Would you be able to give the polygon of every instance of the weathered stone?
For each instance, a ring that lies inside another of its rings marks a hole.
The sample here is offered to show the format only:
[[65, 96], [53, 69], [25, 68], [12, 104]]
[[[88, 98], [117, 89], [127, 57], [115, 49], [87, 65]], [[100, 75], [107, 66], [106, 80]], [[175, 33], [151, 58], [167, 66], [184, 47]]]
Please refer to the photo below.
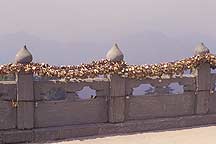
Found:
[[209, 110], [209, 101], [211, 85], [211, 71], [210, 64], [208, 63], [203, 63], [205, 64], [201, 64], [197, 69], [197, 75], [196, 79], [197, 89], [196, 107], [196, 114], [207, 114]]
[[202, 55], [210, 52], [210, 50], [204, 45], [205, 44], [201, 42], [201, 43], [198, 44], [195, 49], [195, 55]]
[[10, 101], [1, 101], [0, 99], [0, 131], [3, 130], [16, 128], [16, 117], [17, 117], [16, 113], [16, 109], [11, 106], [12, 105]]
[[[32, 142], [34, 138], [34, 134], [32, 130], [16, 130], [12, 129], [14, 130], [2, 131], [0, 133], [0, 141], [2, 138], [2, 142], [3, 144], [14, 143], [27, 143]], [[0, 143], [1, 144], [1, 140]]]
[[99, 98], [99, 96], [97, 99], [91, 100], [70, 101], [67, 100], [63, 101], [39, 101], [37, 102], [37, 106], [35, 109], [35, 128], [50, 127], [60, 126], [71, 125], [80, 125], [94, 123], [103, 123], [108, 121], [107, 114], [107, 103], [103, 97]]
[[17, 87], [17, 99], [19, 102], [18, 101], [17, 114], [17, 128], [20, 129], [32, 129], [34, 125], [34, 98], [33, 81], [33, 74], [31, 73], [27, 74], [23, 73], [17, 73], [17, 79], [16, 77]]
[[152, 119], [164, 117], [173, 117], [189, 115], [193, 115], [194, 113], [194, 99], [195, 97], [193, 93], [184, 94], [166, 95], [160, 94], [162, 95], [157, 94], [156, 96], [144, 96], [146, 95], [138, 96], [131, 96], [130, 99], [127, 99], [126, 104], [126, 121], [131, 120]]
[[112, 75], [111, 77], [110, 88], [110, 94], [109, 111], [109, 122], [111, 123], [115, 123], [124, 122], [125, 118], [125, 79], [120, 77], [121, 76], [116, 75]]
[[123, 54], [119, 48], [117, 44], [114, 44], [112, 48], [107, 52], [106, 58], [113, 61], [120, 61], [124, 59], [124, 55]]
[[55, 127], [51, 127], [41, 128], [30, 130], [16, 130], [0, 131], [0, 143], [14, 143], [35, 142], [39, 143], [46, 142], [50, 140], [55, 140], [60, 139], [71, 138], [91, 136], [101, 135], [120, 134], [136, 132], [142, 132], [147, 131], [167, 129], [176, 128], [181, 128], [195, 126], [211, 124], [216, 124], [216, 114], [208, 114], [206, 115], [200, 115], [182, 116], [170, 118], [162, 118], [143, 120], [127, 121], [123, 123], [109, 124], [111, 123], [101, 123], [93, 124], [77, 125], [67, 126]]
[[17, 109], [17, 128], [21, 130], [26, 129], [32, 129], [34, 126], [34, 102], [21, 102], [19, 101]]
[[24, 47], [25, 48], [23, 48], [19, 51], [18, 52], [16, 55], [15, 59], [15, 63], [19, 63], [24, 64], [30, 63], [33, 59], [32, 55], [27, 48], [25, 44]]

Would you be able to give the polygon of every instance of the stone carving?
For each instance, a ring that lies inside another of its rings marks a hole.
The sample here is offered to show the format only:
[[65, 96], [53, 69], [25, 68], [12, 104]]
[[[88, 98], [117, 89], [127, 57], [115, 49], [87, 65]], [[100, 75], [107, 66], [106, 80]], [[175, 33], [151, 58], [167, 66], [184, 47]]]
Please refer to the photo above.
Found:
[[201, 43], [198, 44], [195, 49], [195, 55], [203, 55], [211, 52], [210, 51], [205, 45], [203, 45], [205, 44], [201, 42]]
[[178, 82], [174, 82], [174, 83], [169, 84], [168, 89], [169, 87], [169, 93], [172, 94], [180, 94], [184, 93], [184, 87], [183, 89], [184, 85], [180, 85]]
[[137, 87], [131, 88], [133, 89], [132, 91], [132, 95], [152, 95], [169, 94], [183, 94], [184, 92], [184, 85], [179, 84], [179, 82], [173, 82], [169, 84], [168, 83], [163, 85], [158, 84], [158, 85], [154, 83], [150, 84], [141, 84]]
[[86, 87], [82, 87], [84, 88], [80, 91], [78, 91], [76, 92], [79, 98], [79, 99], [84, 100], [88, 99], [92, 99], [96, 98], [96, 91], [92, 89], [88, 86], [84, 86]]
[[140, 84], [138, 87], [134, 88], [133, 89], [133, 94], [131, 95], [149, 95], [154, 93], [155, 92], [155, 88], [150, 84]]
[[112, 48], [107, 52], [106, 58], [113, 61], [120, 61], [124, 59], [124, 55], [123, 54], [119, 48], [117, 44], [114, 44]]
[[27, 64], [31, 62], [32, 62], [33, 58], [32, 55], [27, 48], [25, 44], [24, 47], [19, 51], [18, 52], [16, 55], [15, 59], [15, 63]]
[[64, 89], [60, 88], [53, 88], [49, 90], [47, 100], [65, 100], [66, 97], [66, 93]]

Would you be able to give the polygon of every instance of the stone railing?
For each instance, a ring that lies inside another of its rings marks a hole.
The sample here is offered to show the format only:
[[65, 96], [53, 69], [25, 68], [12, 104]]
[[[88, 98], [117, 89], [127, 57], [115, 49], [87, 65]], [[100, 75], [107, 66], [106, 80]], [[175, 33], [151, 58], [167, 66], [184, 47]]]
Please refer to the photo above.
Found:
[[[195, 56], [182, 60], [169, 63], [136, 66], [134, 65], [127, 65], [123, 60], [124, 56], [116, 44], [107, 54], [107, 59], [89, 64], [77, 66], [50, 66], [46, 64], [42, 64], [32, 63], [32, 56], [25, 46], [18, 54], [14, 64], [2, 65], [0, 69], [0, 74], [15, 74], [16, 80], [8, 81], [0, 81], [0, 143], [37, 142], [75, 137], [121, 133], [137, 132], [200, 125], [216, 123], [216, 101], [215, 88], [216, 74], [211, 72], [211, 68], [215, 68], [216, 64], [216, 59], [202, 43], [196, 49]], [[183, 72], [188, 69], [192, 70], [190, 75]], [[106, 75], [103, 77], [98, 77], [102, 75]]]

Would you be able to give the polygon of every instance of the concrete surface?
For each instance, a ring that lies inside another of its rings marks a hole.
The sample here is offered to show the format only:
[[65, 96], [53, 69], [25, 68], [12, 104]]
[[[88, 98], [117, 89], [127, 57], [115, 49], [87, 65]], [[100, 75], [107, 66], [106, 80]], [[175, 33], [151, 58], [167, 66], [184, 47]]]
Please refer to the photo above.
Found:
[[150, 132], [136, 134], [126, 135], [109, 136], [105, 137], [101, 136], [95, 137], [88, 137], [77, 139], [71, 139], [63, 141], [56, 142], [52, 142], [52, 144], [56, 143], [57, 144], [134, 144], [132, 143], [141, 144], [215, 144], [216, 142], [216, 126], [205, 126], [207, 127], [194, 128], [190, 128], [179, 130], [170, 130], [166, 131]]

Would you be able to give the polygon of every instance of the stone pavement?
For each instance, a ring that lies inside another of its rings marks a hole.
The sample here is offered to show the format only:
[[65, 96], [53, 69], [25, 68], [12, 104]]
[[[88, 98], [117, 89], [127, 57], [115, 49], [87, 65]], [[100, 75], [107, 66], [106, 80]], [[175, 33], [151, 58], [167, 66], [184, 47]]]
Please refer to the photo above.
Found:
[[170, 130], [166, 131], [150, 132], [140, 133], [127, 135], [107, 136], [89, 137], [77, 139], [65, 140], [66, 141], [53, 142], [53, 144], [55, 143], [60, 144], [216, 144], [216, 126], [205, 126], [207, 127], [194, 128], [190, 128], [179, 130]]

